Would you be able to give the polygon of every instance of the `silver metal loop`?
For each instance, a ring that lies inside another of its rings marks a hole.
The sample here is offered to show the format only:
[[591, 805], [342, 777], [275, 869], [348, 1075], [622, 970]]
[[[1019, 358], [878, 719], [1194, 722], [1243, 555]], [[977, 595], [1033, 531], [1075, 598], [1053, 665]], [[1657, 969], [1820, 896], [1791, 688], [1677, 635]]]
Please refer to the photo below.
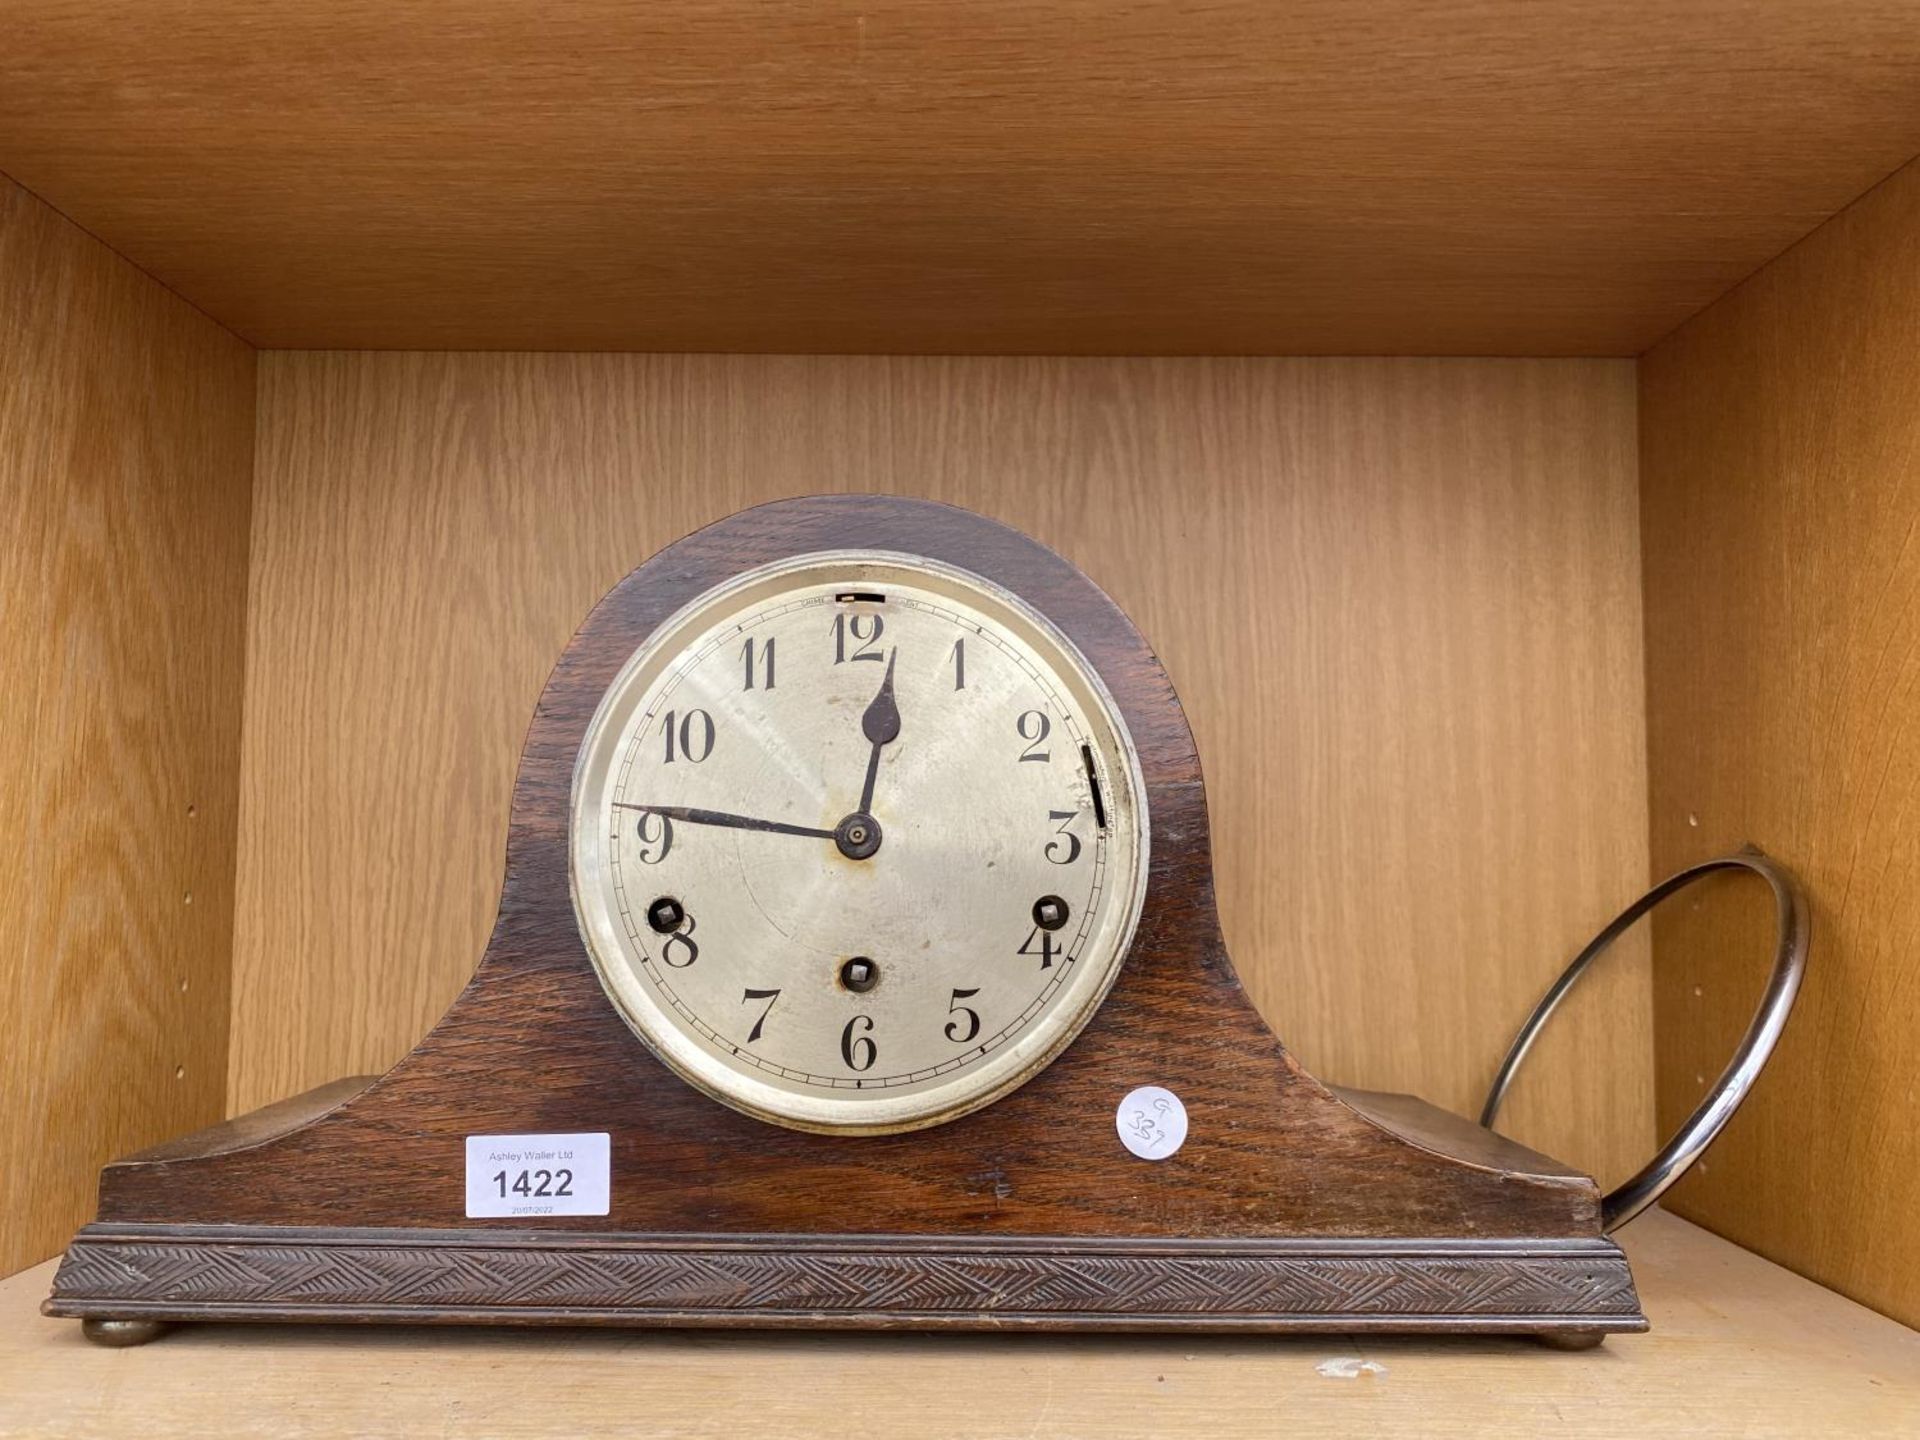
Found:
[[1689, 867], [1666, 879], [1619, 915], [1576, 956], [1544, 996], [1515, 1037], [1486, 1098], [1478, 1123], [1491, 1130], [1511, 1082], [1541, 1028], [1581, 976], [1626, 930], [1665, 899], [1713, 872], [1744, 869], [1766, 880], [1775, 896], [1778, 939], [1773, 968], [1763, 1000], [1727, 1067], [1695, 1111], [1645, 1167], [1603, 1198], [1602, 1229], [1609, 1233], [1638, 1216], [1686, 1173], [1717, 1137], [1742, 1102], [1767, 1063], [1792, 1008], [1804, 973], [1810, 929], [1804, 899], [1790, 875], [1756, 848], [1750, 848]]

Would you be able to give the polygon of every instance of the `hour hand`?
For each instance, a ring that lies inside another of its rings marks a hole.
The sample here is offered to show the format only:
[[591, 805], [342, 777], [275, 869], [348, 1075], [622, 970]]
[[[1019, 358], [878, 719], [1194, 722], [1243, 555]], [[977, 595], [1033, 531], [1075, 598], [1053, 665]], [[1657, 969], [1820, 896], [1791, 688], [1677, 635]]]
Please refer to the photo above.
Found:
[[615, 801], [613, 807], [657, 815], [678, 822], [816, 838], [835, 839], [834, 830], [802, 826], [698, 808], [621, 802]]
[[889, 652], [887, 665], [881, 689], [863, 714], [862, 726], [865, 737], [875, 746], [886, 744], [897, 738], [901, 725], [901, 718], [894, 696], [893, 681], [897, 648]]
[[863, 714], [862, 725], [863, 733], [872, 747], [858, 810], [862, 814], [869, 813], [876, 782], [882, 748], [897, 738], [901, 727], [901, 718], [894, 696], [894, 666], [898, 648], [889, 652], [885, 675], [880, 690]]

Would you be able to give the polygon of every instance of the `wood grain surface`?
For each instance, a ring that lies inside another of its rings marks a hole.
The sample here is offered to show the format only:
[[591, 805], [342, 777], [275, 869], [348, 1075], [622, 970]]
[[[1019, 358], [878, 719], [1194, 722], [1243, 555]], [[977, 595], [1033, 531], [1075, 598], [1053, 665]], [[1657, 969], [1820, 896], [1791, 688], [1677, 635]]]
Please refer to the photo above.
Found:
[[0, 631], [0, 1045], [0, 1274], [53, 1254], [92, 1213], [98, 1168], [110, 1157], [220, 1116], [225, 1095], [254, 393], [252, 350], [3, 178], [0, 185]]
[[427, 0], [146, 0], [12, 0], [0, 62], [0, 166], [258, 345], [294, 347], [808, 352], [1634, 355], [1920, 151], [1920, 14], [1912, 0], [1545, 0], [1083, 3], [917, 0], [770, 5], [746, 0], [443, 6]]
[[[1793, 866], [1812, 894], [1813, 946], [1799, 1008], [1764, 1080], [1709, 1161], [1672, 1196], [1680, 1212], [1908, 1323], [1920, 1323], [1920, 1133], [1920, 995], [1912, 950], [1920, 918], [1920, 428], [1920, 167], [1909, 167], [1646, 357], [1641, 380], [1653, 858], [1666, 869], [1747, 838]], [[1768, 904], [1751, 887], [1735, 886], [1655, 918], [1659, 1111], [1678, 1121], [1722, 1064], [1757, 1003], [1770, 951]]]
[[[383, 1070], [423, 1035], [474, 968], [495, 914], [514, 766], [547, 671], [586, 612], [628, 569], [683, 532], [780, 494], [885, 489], [969, 504], [1055, 545], [1111, 593], [1161, 651], [1193, 722], [1207, 771], [1227, 944], [1261, 1011], [1320, 1076], [1473, 1109], [1512, 1031], [1568, 954], [1646, 883], [1632, 367], [1608, 362], [930, 360], [463, 355], [263, 355], [229, 1109], [238, 1112], [347, 1073]], [[1548, 1041], [1512, 1107], [1513, 1133], [1537, 1148], [1618, 1179], [1651, 1145], [1648, 981], [1630, 952]]]
[[1412, 1434], [1480, 1440], [1495, 1435], [1695, 1440], [1826, 1435], [1904, 1440], [1920, 1428], [1920, 1336], [1675, 1218], [1653, 1210], [1621, 1233], [1654, 1326], [1649, 1335], [1611, 1338], [1600, 1352], [1559, 1355], [1517, 1340], [1343, 1337], [858, 1336], [352, 1328], [337, 1326], [187, 1326], [139, 1350], [103, 1350], [82, 1341], [77, 1323], [35, 1314], [53, 1278], [50, 1265], [0, 1284], [0, 1431], [66, 1440], [139, 1434], [152, 1440], [204, 1440], [210, 1394], [221, 1394], [221, 1433], [249, 1437], [322, 1437], [379, 1434], [480, 1434], [503, 1437], [631, 1435], [641, 1415], [650, 1434], [669, 1438], [762, 1433], [802, 1440], [845, 1437], [850, 1419], [899, 1440], [1038, 1440], [1317, 1437]]

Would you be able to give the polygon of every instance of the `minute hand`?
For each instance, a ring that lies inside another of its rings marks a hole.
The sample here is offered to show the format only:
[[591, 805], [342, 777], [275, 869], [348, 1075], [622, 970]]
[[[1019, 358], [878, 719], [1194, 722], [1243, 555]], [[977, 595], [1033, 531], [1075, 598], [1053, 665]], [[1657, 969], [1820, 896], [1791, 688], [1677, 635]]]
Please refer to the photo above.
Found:
[[670, 820], [702, 825], [715, 826], [815, 838], [835, 839], [835, 831], [802, 826], [698, 808], [613, 802], [613, 807], [658, 815]]
[[858, 811], [863, 814], [870, 813], [882, 748], [897, 738], [901, 727], [901, 718], [893, 693], [894, 662], [898, 652], [890, 650], [882, 687], [864, 712], [862, 722], [863, 733], [872, 746]]

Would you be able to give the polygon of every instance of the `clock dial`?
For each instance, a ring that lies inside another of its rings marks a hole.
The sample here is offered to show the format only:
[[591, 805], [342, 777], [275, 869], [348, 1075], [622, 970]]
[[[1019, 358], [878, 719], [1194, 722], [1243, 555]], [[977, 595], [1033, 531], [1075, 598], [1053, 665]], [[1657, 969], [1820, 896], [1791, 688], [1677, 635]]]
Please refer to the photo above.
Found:
[[1144, 897], [1149, 835], [1137, 760], [1119, 715], [1096, 674], [1056, 627], [1001, 586], [926, 559], [869, 551], [806, 556], [742, 575], [685, 606], [633, 655], [600, 704], [579, 755], [572, 802], [571, 875], [576, 912], [600, 979], [620, 1013], [663, 1062], [716, 1099], [768, 1121], [811, 1130], [876, 1133], [934, 1125], [980, 1107], [1031, 1077], [1069, 1043], [1103, 998], [1125, 957]]

